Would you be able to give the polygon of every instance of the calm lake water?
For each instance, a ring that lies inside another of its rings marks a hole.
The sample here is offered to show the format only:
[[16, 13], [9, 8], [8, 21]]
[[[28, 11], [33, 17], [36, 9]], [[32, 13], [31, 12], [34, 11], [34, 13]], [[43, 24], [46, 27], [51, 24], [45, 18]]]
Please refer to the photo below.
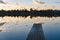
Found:
[[[0, 40], [27, 40], [29, 34], [30, 36], [30, 34], [34, 35], [30, 32], [34, 32], [33, 33], [35, 32], [32, 31], [37, 30], [35, 33], [39, 32], [38, 31], [39, 28], [35, 25], [33, 24], [37, 23], [35, 24], [40, 24], [42, 26], [39, 26], [43, 28], [42, 29], [40, 28], [43, 32], [42, 31], [42, 35], [39, 36], [43, 36], [44, 35], [45, 40], [60, 40], [60, 17], [54, 17], [50, 18], [46, 17], [32, 17], [34, 18], [26, 17], [27, 18], [21, 17], [2, 17], [4, 18], [0, 17], [0, 24], [4, 22], [6, 22], [2, 25], [0, 25], [0, 30], [4, 30], [1, 32], [0, 33]], [[35, 26], [37, 27], [34, 27]], [[33, 36], [33, 37], [34, 37], [35, 36]]]

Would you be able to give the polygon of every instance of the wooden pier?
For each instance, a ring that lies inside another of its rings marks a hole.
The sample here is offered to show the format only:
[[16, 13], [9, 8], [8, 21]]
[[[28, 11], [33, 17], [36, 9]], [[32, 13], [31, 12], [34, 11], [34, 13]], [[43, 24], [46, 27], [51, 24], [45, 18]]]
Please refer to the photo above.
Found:
[[30, 31], [28, 35], [26, 40], [45, 40], [45, 38], [44, 33], [42, 28], [42, 24], [38, 23], [39, 24], [34, 23], [36, 24], [33, 24], [33, 26]]

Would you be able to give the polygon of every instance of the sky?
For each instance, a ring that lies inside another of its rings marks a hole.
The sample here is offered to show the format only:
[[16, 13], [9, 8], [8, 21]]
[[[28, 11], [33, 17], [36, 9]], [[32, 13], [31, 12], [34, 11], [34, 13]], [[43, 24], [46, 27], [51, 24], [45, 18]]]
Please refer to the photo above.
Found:
[[20, 9], [18, 10], [24, 9], [28, 9], [29, 10], [31, 8], [39, 10], [44, 9], [44, 10], [47, 9], [56, 9], [60, 10], [60, 6], [59, 3], [60, 5], [60, 0], [0, 0], [0, 1], [4, 1], [2, 2], [4, 3], [0, 2], [0, 11], [1, 9], [8, 10], [15, 10]]

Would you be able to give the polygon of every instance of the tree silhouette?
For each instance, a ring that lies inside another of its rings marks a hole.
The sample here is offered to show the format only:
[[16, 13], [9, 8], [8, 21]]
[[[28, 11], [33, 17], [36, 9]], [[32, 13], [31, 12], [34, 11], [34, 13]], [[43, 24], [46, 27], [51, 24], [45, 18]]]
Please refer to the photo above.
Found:
[[60, 10], [50, 10], [52, 9], [46, 10], [34, 10], [31, 8], [29, 12], [27, 9], [21, 10], [10, 10], [6, 11], [4, 10], [0, 10], [0, 17], [8, 16], [12, 16], [17, 17], [15, 16], [19, 17], [17, 16], [28, 17], [26, 16], [35, 17], [39, 16], [42, 17], [59, 17], [60, 15]]

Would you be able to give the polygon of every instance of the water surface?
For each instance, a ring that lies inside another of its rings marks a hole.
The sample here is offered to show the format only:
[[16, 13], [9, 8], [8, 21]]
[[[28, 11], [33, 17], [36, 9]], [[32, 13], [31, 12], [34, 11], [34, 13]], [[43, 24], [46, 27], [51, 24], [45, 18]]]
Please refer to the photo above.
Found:
[[[0, 30], [2, 30], [2, 32], [0, 32], [0, 40], [27, 40], [28, 36], [30, 34], [31, 31], [33, 31], [33, 30], [31, 30], [32, 29], [32, 27], [34, 28], [33, 26], [36, 23], [37, 25], [38, 23], [41, 24], [42, 26], [41, 26], [42, 28], [45, 40], [60, 40], [60, 17], [52, 17], [52, 18], [48, 18], [48, 17], [33, 17], [33, 18], [30, 18], [30, 17], [24, 18], [24, 17], [0, 17], [0, 23], [4, 23], [3, 25], [0, 25]], [[4, 22], [5, 22], [5, 23]], [[38, 28], [38, 27], [37, 28]]]

